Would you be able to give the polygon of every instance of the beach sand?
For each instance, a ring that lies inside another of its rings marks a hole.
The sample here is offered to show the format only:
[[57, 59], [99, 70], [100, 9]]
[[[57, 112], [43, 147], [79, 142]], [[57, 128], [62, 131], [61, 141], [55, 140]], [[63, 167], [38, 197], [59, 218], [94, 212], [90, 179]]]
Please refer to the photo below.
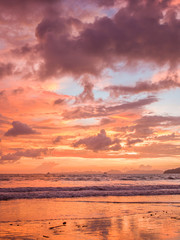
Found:
[[148, 240], [165, 240], [163, 239], [180, 240], [180, 196], [137, 196], [135, 197], [99, 197], [60, 199], [34, 199], [1, 201], [0, 206], [0, 239], [9, 240], [33, 240], [37, 239], [66, 240], [137, 240], [143, 239]]

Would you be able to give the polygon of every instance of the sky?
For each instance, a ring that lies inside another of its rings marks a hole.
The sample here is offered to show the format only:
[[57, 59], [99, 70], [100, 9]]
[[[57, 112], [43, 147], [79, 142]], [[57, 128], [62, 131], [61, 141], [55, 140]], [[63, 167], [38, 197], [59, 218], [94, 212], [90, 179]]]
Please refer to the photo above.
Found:
[[170, 168], [180, 167], [180, 42], [180, 0], [32, 0], [0, 0], [0, 95], [0, 173], [28, 173], [102, 171], [116, 170], [125, 173], [151, 173], [160, 172]]

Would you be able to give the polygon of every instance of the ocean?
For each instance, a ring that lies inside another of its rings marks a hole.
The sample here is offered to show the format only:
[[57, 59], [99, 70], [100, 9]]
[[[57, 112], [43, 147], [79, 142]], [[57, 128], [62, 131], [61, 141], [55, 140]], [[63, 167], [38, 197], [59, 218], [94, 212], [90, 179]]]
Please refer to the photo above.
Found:
[[180, 194], [180, 174], [149, 174], [144, 175], [140, 174], [131, 174], [127, 175], [121, 174], [0, 174], [0, 200], [21, 199], [29, 199], [52, 198], [71, 198], [84, 197], [107, 196], [139, 196], [162, 195], [175, 195]]

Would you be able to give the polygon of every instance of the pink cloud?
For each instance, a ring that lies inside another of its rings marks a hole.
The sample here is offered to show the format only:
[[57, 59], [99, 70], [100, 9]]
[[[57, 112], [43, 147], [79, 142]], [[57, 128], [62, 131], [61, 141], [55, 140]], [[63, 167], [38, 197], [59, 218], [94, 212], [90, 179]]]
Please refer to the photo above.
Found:
[[0, 123], [3, 124], [10, 124], [9, 118], [6, 117], [1, 114], [0, 115]]
[[84, 89], [82, 93], [76, 97], [76, 101], [74, 102], [79, 103], [81, 103], [82, 101], [82, 103], [90, 101], [93, 102], [94, 100], [93, 88], [94, 86], [92, 82], [90, 82], [90, 79], [88, 79], [84, 78], [82, 81], [81, 85], [85, 88]]
[[12, 124], [13, 127], [8, 130], [4, 135], [5, 136], [13, 136], [24, 135], [37, 134], [39, 133], [31, 128], [31, 127], [26, 124], [22, 123], [18, 121], [13, 121]]
[[[42, 14], [49, 6], [49, 8], [55, 4], [56, 3], [61, 2], [61, 0], [50, 0], [52, 1], [46, 0], [23, 0], [25, 1], [17, 0], [8, 0], [6, 1], [0, 0], [0, 7], [2, 10], [1, 15], [2, 13], [2, 19], [7, 21], [11, 19], [9, 18], [4, 18], [2, 12], [8, 12], [12, 18], [12, 16], [16, 17], [16, 19], [22, 19], [26, 17], [26, 22], [28, 19], [28, 17], [36, 15], [37, 18], [37, 13]], [[14, 18], [10, 20], [16, 20]]]
[[58, 99], [54, 101], [54, 105], [61, 105], [65, 103], [65, 99], [59, 98]]
[[[38, 42], [39, 52], [44, 61], [40, 69], [41, 78], [44, 79], [50, 76], [62, 73], [72, 73], [78, 75], [88, 73], [96, 75], [101, 73], [101, 71], [108, 67], [113, 68], [115, 64], [123, 61], [136, 64], [140, 61], [155, 63], [159, 65], [167, 64], [174, 65], [178, 63], [180, 56], [179, 37], [179, 27], [180, 21], [176, 16], [176, 10], [171, 8], [171, 17], [167, 17], [168, 13], [168, 4], [163, 4], [158, 1], [142, 1], [142, 0], [133, 5], [132, 1], [125, 1], [128, 3], [126, 7], [120, 9], [112, 18], [108, 17], [102, 17], [89, 24], [84, 24], [79, 20], [68, 16], [63, 18], [55, 15], [45, 17], [38, 25], [36, 29], [36, 34]], [[83, 30], [79, 32], [77, 36], [73, 36], [72, 27], [78, 24], [83, 25]]]
[[172, 141], [175, 140], [173, 141], [180, 140], [180, 135], [173, 133], [165, 135], [161, 135], [154, 138], [161, 141]]
[[129, 146], [133, 145], [137, 143], [141, 143], [144, 141], [141, 139], [132, 139], [128, 138], [127, 141], [127, 145]]
[[[176, 116], [158, 116], [154, 115], [140, 116], [151, 111], [151, 103], [157, 111], [161, 103], [157, 104], [158, 98], [149, 94], [180, 87], [179, 79], [175, 76], [157, 74], [152, 81], [141, 81], [129, 86], [122, 83], [124, 79], [117, 79], [117, 71], [128, 71], [135, 67], [142, 77], [155, 71], [169, 68], [174, 74], [180, 59], [180, 48], [179, 44], [180, 28], [180, 22], [177, 5], [172, 5], [172, 0], [79, 0], [75, 2], [71, 0], [0, 0], [0, 17], [2, 25], [2, 37], [0, 49], [2, 58], [0, 64], [0, 107], [2, 115], [0, 113], [0, 134], [2, 150], [1, 157], [1, 162], [15, 162], [24, 157], [39, 157], [47, 154], [39, 149], [46, 149], [57, 144], [55, 148], [58, 153], [56, 157], [60, 156], [89, 158], [94, 157], [106, 158], [115, 157], [126, 157], [133, 158], [150, 156], [150, 151], [154, 151], [151, 156], [169, 156], [179, 152], [178, 146], [180, 118]], [[142, 72], [144, 65], [148, 67], [155, 66], [152, 71], [149, 67], [146, 73]], [[162, 145], [154, 145], [151, 143], [171, 143]], [[108, 97], [104, 90], [109, 91], [112, 96]], [[111, 99], [111, 97], [122, 97], [118, 100]], [[28, 145], [37, 149], [28, 150]], [[110, 81], [117, 81], [117, 85], [113, 85]], [[106, 125], [106, 130], [98, 131]], [[138, 154], [129, 154], [128, 150]], [[114, 136], [107, 135], [112, 131]], [[93, 135], [87, 132], [98, 132]], [[11, 151], [7, 153], [7, 145]], [[108, 81], [109, 87], [104, 88]], [[172, 111], [167, 105], [167, 111]], [[41, 165], [48, 168], [48, 164]], [[98, 96], [104, 98], [98, 100]], [[16, 118], [20, 121], [12, 121]], [[79, 87], [83, 88], [81, 93]], [[119, 138], [124, 143], [120, 143]], [[23, 147], [27, 150], [19, 149]], [[76, 81], [75, 85], [72, 81]]]
[[170, 126], [174, 125], [172, 126], [180, 125], [180, 117], [178, 116], [161, 116], [155, 115], [152, 115], [148, 116], [144, 116], [141, 118], [137, 120], [136, 121], [137, 124], [143, 126], [152, 126], [150, 127], [159, 126]]
[[[178, 135], [176, 135], [173, 133], [169, 135], [159, 136], [159, 137], [155, 135], [156, 136], [152, 135], [159, 130], [156, 129], [163, 129], [171, 126], [180, 126], [180, 117], [178, 116], [161, 116], [153, 115], [147, 116], [149, 115], [145, 116], [144, 116], [136, 120], [132, 123], [132, 125], [119, 128], [120, 127], [116, 127], [114, 130], [122, 133], [128, 137], [130, 138], [130, 142], [140, 138], [140, 140], [144, 140], [141, 138], [146, 138], [152, 136], [150, 137], [158, 140], [158, 139], [163, 141], [163, 139], [168, 141], [169, 138], [169, 140], [171, 139], [172, 140], [176, 138], [178, 139]], [[132, 137], [132, 141], [131, 139]]]
[[43, 163], [34, 169], [34, 172], [48, 172], [55, 171], [57, 168], [58, 164], [54, 162], [45, 162]]
[[110, 118], [102, 118], [100, 122], [100, 126], [101, 125], [111, 124], [115, 122], [115, 120]]
[[19, 87], [17, 88], [13, 90], [12, 89], [12, 93], [16, 95], [16, 94], [20, 94], [24, 92], [24, 89], [21, 87]]
[[152, 96], [132, 102], [128, 102], [120, 104], [121, 105], [110, 106], [108, 107], [104, 105], [94, 106], [88, 106], [76, 107], [72, 109], [74, 110], [65, 110], [62, 115], [64, 118], [65, 119], [72, 119], [85, 118], [100, 117], [107, 116], [119, 113], [121, 113], [128, 110], [136, 110], [140, 109], [145, 106], [157, 101], [157, 98], [153, 96]]
[[0, 162], [1, 163], [10, 162], [14, 162], [22, 158], [22, 157], [33, 158], [37, 158], [43, 155], [46, 155], [48, 153], [48, 149], [46, 148], [42, 148], [40, 149], [28, 149], [24, 151], [18, 151], [14, 153], [9, 153], [5, 155], [1, 155]]
[[174, 76], [174, 78], [171, 78], [167, 77], [167, 79], [162, 80], [158, 82], [154, 83], [146, 81], [137, 82], [135, 86], [131, 87], [131, 86], [116, 85], [110, 86], [105, 88], [105, 90], [110, 91], [110, 94], [113, 98], [114, 96], [117, 97], [121, 95], [136, 94], [137, 94], [145, 92], [150, 92], [150, 93], [154, 92], [158, 92], [164, 90], [168, 90], [168, 89], [180, 87], [180, 82], [177, 81], [177, 76]]
[[11, 63], [4, 63], [0, 62], [0, 80], [4, 78], [3, 77], [10, 75], [12, 75], [14, 70], [14, 65]]
[[119, 145], [120, 140], [116, 138], [113, 140], [109, 137], [106, 135], [106, 131], [103, 128], [96, 136], [92, 136], [85, 138], [81, 139], [73, 144], [74, 147], [85, 146], [87, 150], [88, 149], [92, 150], [96, 152], [98, 151], [109, 150], [117, 151], [121, 149], [120, 143]]
[[180, 154], [180, 147], [176, 145], [172, 144], [158, 143], [154, 143], [146, 145], [139, 147], [134, 147], [133, 150], [137, 152], [142, 158], [145, 157], [160, 157], [175, 156], [179, 156]]
[[58, 143], [62, 140], [62, 136], [58, 136], [53, 140], [53, 144], [57, 144]]

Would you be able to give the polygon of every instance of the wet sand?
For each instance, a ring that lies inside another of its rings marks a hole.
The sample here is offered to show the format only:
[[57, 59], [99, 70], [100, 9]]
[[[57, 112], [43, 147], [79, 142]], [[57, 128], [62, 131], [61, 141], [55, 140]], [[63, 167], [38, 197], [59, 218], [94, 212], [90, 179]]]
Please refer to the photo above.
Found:
[[68, 199], [44, 199], [20, 200], [0, 201], [0, 239], [9, 240], [33, 240], [37, 239], [66, 240], [118, 240], [122, 239], [129, 240], [162, 240], [166, 239], [171, 240], [180, 240], [180, 196], [137, 196], [135, 197], [96, 197]]

